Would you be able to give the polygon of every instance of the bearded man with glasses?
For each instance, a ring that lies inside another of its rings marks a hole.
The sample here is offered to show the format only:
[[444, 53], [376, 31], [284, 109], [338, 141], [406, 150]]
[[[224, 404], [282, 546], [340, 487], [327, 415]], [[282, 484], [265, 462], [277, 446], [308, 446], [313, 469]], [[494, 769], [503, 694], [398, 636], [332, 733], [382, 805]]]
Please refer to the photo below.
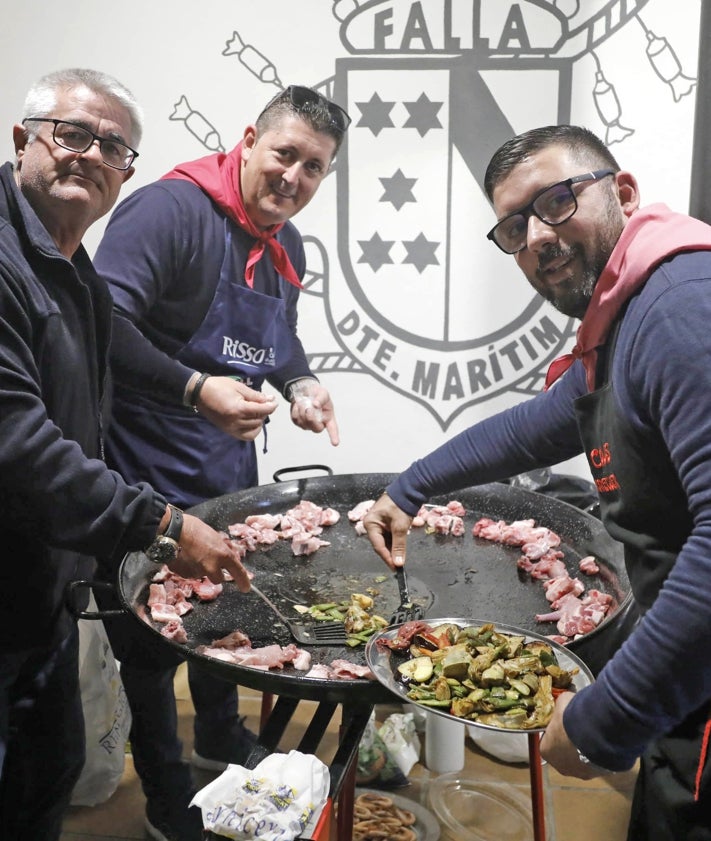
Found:
[[[174, 516], [164, 496], [145, 483], [130, 485], [103, 462], [103, 433], [107, 418], [107, 373], [112, 305], [106, 285], [96, 272], [81, 242], [89, 226], [112, 208], [124, 183], [131, 177], [141, 135], [141, 112], [132, 94], [111, 76], [88, 69], [67, 69], [40, 78], [26, 95], [23, 122], [13, 127], [16, 160], [0, 167], [0, 589], [3, 595], [0, 613], [0, 837], [5, 841], [57, 841], [70, 796], [84, 764], [85, 740], [79, 680], [77, 623], [65, 605], [65, 586], [74, 579], [92, 578], [96, 555], [104, 558], [114, 578], [122, 555], [160, 543]], [[224, 581], [223, 568], [248, 590], [248, 575], [231, 543], [200, 520], [186, 515], [172, 542], [182, 550], [171, 562], [175, 573]]]
[[611, 535], [623, 544], [627, 571], [640, 619], [588, 688], [558, 696], [552, 720], [541, 742], [541, 755], [560, 773], [586, 779], [639, 766], [628, 834], [629, 841], [708, 841], [711, 837], [711, 654], [711, 618], [707, 585], [711, 574], [711, 226], [656, 203], [642, 208], [636, 178], [620, 166], [599, 138], [584, 128], [562, 125], [534, 129], [508, 141], [494, 155], [485, 173], [485, 187], [498, 220], [487, 237], [514, 258], [531, 285], [561, 312], [581, 320], [573, 353], [552, 362], [543, 392], [536, 397], [474, 425], [400, 474], [363, 521], [375, 550], [390, 567], [405, 563], [407, 531], [413, 516], [430, 497], [555, 464], [585, 452], [599, 495], [602, 520]]
[[[290, 219], [307, 205], [325, 179], [351, 120], [341, 107], [310, 88], [293, 85], [278, 93], [247, 128], [235, 149], [178, 165], [156, 182], [134, 192], [116, 208], [95, 256], [97, 268], [108, 282], [116, 306], [112, 360], [115, 382], [112, 423], [107, 436], [107, 461], [124, 475], [153, 483], [180, 509], [258, 484], [255, 441], [274, 411], [278, 401], [261, 390], [265, 380], [289, 402], [292, 422], [306, 431], [326, 432], [332, 445], [338, 444], [338, 429], [330, 394], [311, 372], [297, 329], [297, 304], [306, 266], [302, 238]], [[147, 798], [146, 817], [148, 833], [159, 841], [200, 841], [203, 820], [197, 807], [189, 808], [195, 788], [178, 736], [173, 678], [182, 658], [161, 645], [148, 646], [129, 617], [106, 622], [108, 634], [122, 666], [122, 676], [134, 720], [130, 737], [135, 766]], [[191, 661], [186, 666], [195, 713], [193, 764], [214, 771], [245, 762], [256, 739], [239, 718], [236, 686], [207, 673]]]

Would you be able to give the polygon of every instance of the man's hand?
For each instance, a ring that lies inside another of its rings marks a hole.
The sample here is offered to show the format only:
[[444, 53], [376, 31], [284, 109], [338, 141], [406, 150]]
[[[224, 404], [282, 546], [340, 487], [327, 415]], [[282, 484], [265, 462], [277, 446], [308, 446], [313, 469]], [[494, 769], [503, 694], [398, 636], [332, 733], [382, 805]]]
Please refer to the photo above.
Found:
[[393, 571], [396, 566], [401, 566], [405, 564], [407, 535], [413, 518], [406, 514], [393, 502], [387, 494], [383, 494], [362, 520], [368, 537], [376, 552]]
[[184, 577], [200, 578], [206, 576], [214, 583], [222, 583], [225, 579], [222, 570], [226, 570], [233, 578], [239, 590], [247, 593], [250, 589], [250, 575], [241, 563], [239, 551], [226, 534], [218, 532], [198, 518], [184, 513], [182, 530], [179, 542], [180, 551], [176, 560], [169, 565], [171, 570]]
[[247, 441], [255, 440], [263, 426], [265, 420], [277, 407], [277, 402], [274, 396], [265, 394], [229, 377], [212, 376], [206, 379], [198, 397], [197, 406], [199, 413], [218, 428], [237, 439]]
[[545, 731], [540, 747], [541, 757], [547, 761], [561, 774], [582, 779], [592, 779], [599, 776], [612, 773], [593, 764], [582, 762], [575, 746], [569, 739], [563, 725], [563, 713], [568, 704], [574, 697], [574, 692], [564, 692], [556, 699], [553, 716]]
[[339, 433], [333, 405], [328, 390], [315, 379], [304, 378], [295, 382], [291, 386], [291, 416], [293, 423], [301, 428], [319, 433], [325, 429], [328, 433], [331, 444], [336, 447], [339, 443]]

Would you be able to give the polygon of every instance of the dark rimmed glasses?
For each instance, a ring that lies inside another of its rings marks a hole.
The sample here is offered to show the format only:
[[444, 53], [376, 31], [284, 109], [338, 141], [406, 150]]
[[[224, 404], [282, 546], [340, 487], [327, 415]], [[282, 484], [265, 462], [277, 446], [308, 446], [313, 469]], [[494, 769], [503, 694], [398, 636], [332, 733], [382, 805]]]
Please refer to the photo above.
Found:
[[128, 170], [139, 153], [119, 141], [97, 135], [85, 127], [72, 122], [53, 118], [25, 118], [21, 123], [36, 122], [53, 123], [52, 139], [59, 146], [73, 152], [82, 153], [87, 152], [94, 142], [98, 141], [100, 154], [103, 162], [110, 167], [119, 170]]
[[308, 87], [297, 85], [290, 85], [274, 97], [263, 110], [262, 114], [268, 110], [274, 103], [288, 95], [291, 103], [297, 111], [307, 113], [315, 107], [325, 107], [330, 115], [332, 127], [343, 133], [347, 130], [351, 122], [351, 118], [343, 108], [316, 91]]
[[590, 181], [597, 181], [607, 176], [616, 174], [613, 169], [601, 169], [566, 179], [540, 191], [528, 205], [498, 221], [486, 236], [505, 253], [514, 254], [524, 249], [527, 243], [528, 222], [532, 214], [547, 225], [554, 226], [560, 225], [572, 217], [578, 209], [578, 205], [575, 193], [571, 187], [575, 184]]

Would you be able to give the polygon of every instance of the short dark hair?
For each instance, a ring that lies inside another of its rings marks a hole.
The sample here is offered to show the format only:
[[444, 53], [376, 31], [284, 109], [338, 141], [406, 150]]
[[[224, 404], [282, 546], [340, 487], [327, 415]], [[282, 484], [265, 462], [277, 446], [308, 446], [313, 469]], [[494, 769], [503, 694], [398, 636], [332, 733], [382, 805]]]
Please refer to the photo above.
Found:
[[306, 107], [297, 107], [292, 100], [289, 86], [273, 98], [265, 107], [256, 121], [257, 134], [260, 135], [269, 130], [285, 116], [295, 116], [305, 121], [314, 131], [328, 135], [335, 140], [334, 158], [340, 146], [345, 135], [344, 131], [334, 124], [333, 116], [329, 108], [329, 101], [321, 94], [314, 90], [315, 100]]
[[592, 170], [602, 168], [612, 169], [616, 172], [620, 170], [620, 166], [603, 141], [591, 131], [583, 127], [563, 124], [541, 127], [519, 134], [502, 145], [493, 155], [486, 170], [484, 184], [488, 198], [493, 201], [493, 192], [497, 185], [509, 175], [513, 169], [530, 156], [550, 146], [558, 145], [567, 149], [576, 161]]

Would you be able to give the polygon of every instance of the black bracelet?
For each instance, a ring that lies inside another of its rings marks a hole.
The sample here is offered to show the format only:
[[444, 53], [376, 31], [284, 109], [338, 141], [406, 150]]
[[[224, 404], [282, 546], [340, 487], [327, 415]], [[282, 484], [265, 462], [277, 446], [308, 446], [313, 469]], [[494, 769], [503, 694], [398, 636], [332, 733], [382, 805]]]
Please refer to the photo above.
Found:
[[197, 413], [198, 411], [197, 406], [197, 402], [200, 393], [205, 382], [211, 375], [207, 373], [202, 373], [196, 383], [192, 390], [189, 401], [193, 409]]

